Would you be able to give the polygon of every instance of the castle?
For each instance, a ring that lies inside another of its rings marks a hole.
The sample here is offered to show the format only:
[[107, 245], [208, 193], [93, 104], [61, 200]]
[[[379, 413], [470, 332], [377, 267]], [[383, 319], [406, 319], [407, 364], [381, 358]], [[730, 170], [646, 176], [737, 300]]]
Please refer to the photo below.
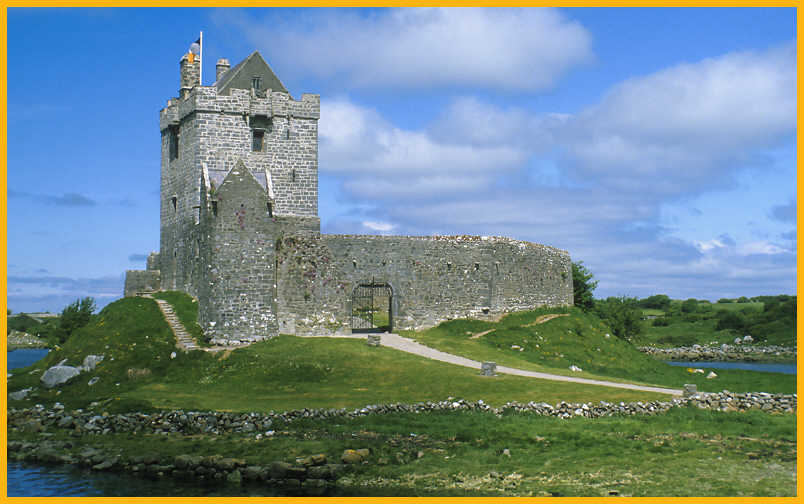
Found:
[[573, 304], [571, 261], [568, 252], [551, 247], [502, 237], [321, 235], [318, 213], [318, 127], [320, 96], [305, 93], [296, 101], [257, 51], [232, 68], [226, 58], [217, 61], [216, 81], [210, 86], [200, 85], [200, 61], [190, 52], [180, 59], [180, 96], [170, 99], [160, 112], [161, 154], [160, 250], [149, 255], [146, 270], [126, 271], [125, 296], [156, 290], [181, 290], [198, 299], [199, 323], [211, 342], [226, 344], [248, 343], [281, 334], [350, 333], [420, 328], [458, 317], [492, 318], [508, 311]]

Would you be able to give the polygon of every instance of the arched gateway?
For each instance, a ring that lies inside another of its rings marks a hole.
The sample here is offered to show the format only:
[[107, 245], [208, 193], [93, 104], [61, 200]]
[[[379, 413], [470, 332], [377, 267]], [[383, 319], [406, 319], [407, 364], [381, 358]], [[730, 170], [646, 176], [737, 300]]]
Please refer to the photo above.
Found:
[[393, 312], [392, 308], [393, 296], [393, 288], [387, 283], [372, 282], [363, 282], [356, 286], [352, 294], [351, 327], [353, 333], [393, 332]]

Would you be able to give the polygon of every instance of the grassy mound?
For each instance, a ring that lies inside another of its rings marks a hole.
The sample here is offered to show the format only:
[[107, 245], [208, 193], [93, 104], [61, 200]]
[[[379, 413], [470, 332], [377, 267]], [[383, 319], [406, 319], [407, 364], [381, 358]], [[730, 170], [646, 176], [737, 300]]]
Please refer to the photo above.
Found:
[[[37, 387], [27, 400], [8, 402], [12, 407], [59, 401], [70, 407], [85, 407], [96, 401], [100, 407], [111, 411], [144, 410], [155, 408], [210, 409], [236, 411], [263, 411], [302, 408], [353, 408], [368, 404], [441, 400], [451, 396], [499, 405], [509, 401], [561, 402], [649, 400], [668, 396], [627, 390], [502, 375], [493, 378], [481, 377], [477, 370], [446, 364], [383, 347], [369, 347], [359, 340], [282, 336], [230, 352], [210, 353], [199, 350], [187, 353], [175, 349], [175, 339], [153, 299], [126, 298], [107, 305], [89, 325], [79, 330], [65, 343], [29, 369], [16, 371], [9, 380], [8, 391]], [[509, 315], [497, 323], [456, 319], [414, 336], [426, 345], [478, 360], [492, 360], [502, 365], [561, 374], [643, 382], [680, 387], [685, 383], [697, 383], [700, 390], [795, 392], [795, 376], [724, 370], [716, 381], [655, 361], [614, 336], [606, 337], [607, 327], [597, 318], [574, 309], [527, 311]], [[68, 365], [79, 366], [87, 354], [105, 355], [94, 371], [85, 372], [64, 385], [51, 390], [42, 388], [38, 380], [45, 369], [66, 359]], [[568, 371], [571, 364], [583, 368], [582, 374]]]
[[[639, 352], [633, 345], [614, 336], [609, 328], [597, 317], [575, 308], [546, 309], [511, 313], [497, 323], [464, 319], [447, 322], [426, 331], [405, 334], [424, 344], [448, 352], [483, 361], [494, 361], [501, 365], [557, 374], [662, 385], [680, 388], [686, 383], [695, 383], [701, 391], [717, 391], [727, 389], [734, 392], [757, 391], [795, 393], [795, 376], [735, 370], [717, 370], [718, 379], [706, 380], [705, 374], [689, 373], [686, 369], [670, 366]], [[584, 372], [571, 372], [569, 366], [579, 366]], [[704, 362], [697, 367], [706, 368]]]
[[[9, 381], [9, 391], [37, 387], [28, 399], [10, 402], [11, 407], [59, 401], [70, 407], [85, 407], [94, 402], [106, 409], [117, 411], [159, 408], [210, 409], [238, 411], [263, 411], [301, 408], [358, 407], [372, 403], [409, 402], [444, 399], [450, 396], [474, 400], [481, 399], [496, 406], [509, 401], [625, 401], [655, 399], [662, 395], [567, 383], [560, 383], [509, 376], [482, 378], [477, 371], [430, 360], [382, 347], [369, 347], [361, 340], [314, 339], [282, 336], [230, 352], [210, 353], [199, 350], [187, 353], [176, 351], [174, 338], [154, 300], [142, 298], [125, 298], [106, 306], [89, 325], [77, 331], [63, 347], [54, 350], [42, 361], [26, 369], [16, 371]], [[79, 366], [87, 354], [105, 355], [104, 359], [94, 371], [83, 373], [66, 384], [51, 390], [42, 388], [38, 380], [44, 370], [65, 359], [67, 365]], [[87, 383], [96, 376], [97, 380], [92, 386]]]

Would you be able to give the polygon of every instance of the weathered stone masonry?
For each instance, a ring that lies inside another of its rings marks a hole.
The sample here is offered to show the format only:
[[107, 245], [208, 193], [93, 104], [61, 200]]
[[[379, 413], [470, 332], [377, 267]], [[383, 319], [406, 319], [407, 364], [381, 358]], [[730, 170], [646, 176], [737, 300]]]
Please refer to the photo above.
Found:
[[572, 304], [571, 262], [568, 253], [551, 247], [499, 237], [453, 236], [410, 237], [390, 236], [321, 235], [318, 214], [318, 95], [306, 94], [295, 101], [257, 52], [233, 68], [219, 59], [217, 81], [208, 87], [198, 84], [199, 62], [186, 55], [180, 62], [180, 97], [170, 99], [160, 114], [162, 141], [160, 224], [160, 252], [149, 257], [147, 271], [127, 271], [125, 294], [162, 289], [179, 289], [199, 298], [199, 321], [210, 339], [219, 343], [257, 341], [282, 333], [351, 333], [352, 294], [357, 285], [374, 282], [391, 287], [394, 328], [421, 328], [455, 317], [494, 317], [513, 310]]

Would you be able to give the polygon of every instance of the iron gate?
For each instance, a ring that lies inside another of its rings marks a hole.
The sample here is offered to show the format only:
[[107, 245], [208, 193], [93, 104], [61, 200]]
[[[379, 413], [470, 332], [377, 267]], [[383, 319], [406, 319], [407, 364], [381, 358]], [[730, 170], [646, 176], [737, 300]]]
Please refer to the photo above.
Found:
[[372, 282], [359, 284], [353, 292], [352, 303], [351, 327], [353, 333], [392, 332], [393, 323], [392, 314], [392, 288], [386, 283], [377, 283], [372, 280]]

